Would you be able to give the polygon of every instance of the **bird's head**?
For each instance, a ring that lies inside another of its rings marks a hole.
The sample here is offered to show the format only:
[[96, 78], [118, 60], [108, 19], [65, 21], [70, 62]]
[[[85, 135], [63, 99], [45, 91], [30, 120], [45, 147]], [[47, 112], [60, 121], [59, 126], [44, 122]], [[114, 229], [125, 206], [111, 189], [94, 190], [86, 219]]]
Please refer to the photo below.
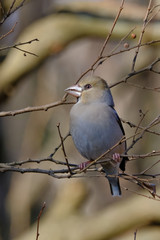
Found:
[[67, 92], [67, 93], [79, 99], [79, 101], [85, 104], [86, 103], [102, 102], [106, 102], [108, 105], [113, 106], [114, 106], [113, 99], [110, 90], [106, 81], [101, 78], [97, 76], [88, 76], [80, 81], [77, 85], [72, 86], [64, 90]]

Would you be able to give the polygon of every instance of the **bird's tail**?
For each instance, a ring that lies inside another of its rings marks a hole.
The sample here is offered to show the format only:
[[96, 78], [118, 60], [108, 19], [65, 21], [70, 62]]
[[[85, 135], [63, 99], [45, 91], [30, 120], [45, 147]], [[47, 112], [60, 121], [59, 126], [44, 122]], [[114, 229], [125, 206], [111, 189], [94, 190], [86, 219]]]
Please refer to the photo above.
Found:
[[110, 185], [111, 193], [113, 196], [121, 196], [121, 190], [119, 182], [119, 178], [117, 177], [107, 177], [108, 180]]

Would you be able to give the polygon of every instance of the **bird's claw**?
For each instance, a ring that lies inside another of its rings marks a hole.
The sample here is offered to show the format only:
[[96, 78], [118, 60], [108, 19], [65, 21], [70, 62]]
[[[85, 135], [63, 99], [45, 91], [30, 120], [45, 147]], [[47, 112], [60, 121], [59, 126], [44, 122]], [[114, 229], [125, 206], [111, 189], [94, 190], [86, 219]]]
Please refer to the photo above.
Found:
[[87, 166], [88, 165], [92, 162], [90, 161], [85, 161], [87, 162], [82, 162], [82, 163], [78, 165], [80, 170], [82, 170], [86, 168]]
[[121, 162], [121, 158], [119, 153], [114, 153], [112, 157], [113, 159], [116, 163], [120, 163]]

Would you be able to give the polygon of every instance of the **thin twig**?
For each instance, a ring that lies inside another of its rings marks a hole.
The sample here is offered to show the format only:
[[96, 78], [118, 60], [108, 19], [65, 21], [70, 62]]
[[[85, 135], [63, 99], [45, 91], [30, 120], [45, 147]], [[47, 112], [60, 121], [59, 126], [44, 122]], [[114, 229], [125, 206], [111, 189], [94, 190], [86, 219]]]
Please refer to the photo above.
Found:
[[[102, 54], [103, 56], [104, 51], [109, 40], [111, 36], [116, 24], [118, 20], [122, 10], [123, 10], [123, 7], [125, 0], [122, 0], [117, 16], [116, 16], [110, 31], [103, 44], [98, 57], [94, 63], [93, 63], [89, 69], [88, 69], [82, 74], [81, 75], [77, 81], [75, 82], [77, 83], [89, 72], [94, 70], [94, 66], [99, 62], [101, 62], [99, 61], [103, 58]], [[65, 93], [64, 98], [66, 98], [67, 94], [66, 95]]]
[[12, 45], [0, 48], [0, 51], [7, 50], [11, 48], [14, 48], [24, 52], [28, 54], [30, 54], [36, 56], [37, 56], [37, 55], [31, 52], [23, 50], [20, 48], [18, 47], [21, 46], [31, 44], [32, 42], [39, 41], [37, 38], [35, 39], [33, 39], [25, 42], [19, 43], [14, 44]]
[[[144, 130], [144, 127], [140, 126], [139, 127], [135, 124], [127, 120], [125, 120], [121, 118], [121, 120], [122, 122], [127, 124], [132, 128], [137, 128], [137, 127], [142, 130]], [[146, 132], [154, 134], [160, 136], [160, 132], [159, 134], [158, 132], [147, 129], [146, 128]]]
[[147, 9], [143, 22], [143, 24], [139, 39], [138, 44], [138, 46], [133, 59], [132, 66], [132, 70], [130, 71], [134, 72], [135, 70], [135, 65], [139, 51], [142, 41], [143, 36], [145, 32], [145, 29], [147, 25], [147, 21], [151, 8], [152, 0], [149, 0], [148, 8]]
[[153, 71], [153, 67], [159, 62], [160, 62], [160, 58], [156, 58], [153, 62], [146, 67], [143, 68], [137, 71], [131, 72], [126, 76], [119, 81], [111, 85], [110, 84], [110, 88], [114, 87], [122, 83], [126, 83], [128, 79], [138, 74], [148, 71]]
[[26, 57], [26, 54], [32, 55], [38, 57], [38, 55], [29, 51], [24, 50], [16, 46], [14, 47], [12, 47], [24, 53]]
[[[144, 119], [146, 115], [148, 111], [146, 111], [146, 113], [143, 113], [141, 109], [140, 112], [142, 115], [141, 119], [140, 120], [136, 129], [135, 130], [135, 134], [136, 134], [138, 130], [140, 125]], [[135, 136], [137, 135], [134, 135], [132, 142], [136, 141], [135, 140]]]
[[57, 106], [64, 105], [73, 104], [76, 102], [65, 102], [62, 100], [61, 100], [48, 104], [39, 106], [31, 107], [27, 107], [19, 110], [9, 111], [4, 112], [0, 112], [0, 117], [13, 116], [14, 116], [25, 113], [40, 111], [47, 111], [47, 110]]
[[65, 149], [64, 144], [63, 140], [64, 142], [64, 140], [61, 134], [60, 128], [60, 124], [61, 123], [57, 124], [58, 131], [61, 142], [62, 149], [64, 156], [67, 166], [68, 170], [70, 174], [71, 176], [72, 174], [69, 164], [67, 155]]
[[42, 207], [39, 213], [37, 220], [37, 227], [36, 240], [38, 240], [40, 234], [39, 231], [40, 219], [44, 209], [46, 205], [46, 203], [44, 202]]
[[136, 231], [134, 233], [134, 240], [136, 240], [137, 234], [137, 228]]
[[125, 0], [122, 0], [118, 13], [116, 16], [111, 29], [107, 37], [104, 42], [101, 50], [100, 51], [99, 57], [102, 57], [103, 53], [110, 38], [112, 34], [118, 20], [123, 9], [124, 4]]
[[17, 21], [10, 30], [6, 33], [1, 36], [0, 35], [0, 40], [1, 40], [6, 37], [13, 32], [14, 32], [15, 28], [17, 24]]
[[[129, 31], [119, 42], [115, 47], [115, 49], [114, 47], [108, 55], [109, 56], [113, 56], [113, 55], [115, 52], [120, 46], [124, 41], [135, 29], [135, 27]], [[108, 57], [104, 56], [106, 57], [102, 56], [104, 57], [101, 56], [101, 58], [97, 65], [94, 69], [95, 71], [97, 69], [99, 65], [100, 65], [108, 59], [106, 58], [110, 58]]]
[[[156, 92], [160, 92], [160, 87], [156, 87], [152, 88], [152, 87], [143, 86], [129, 82], [127, 82], [128, 85], [138, 88], [145, 90], [153, 91]], [[159, 73], [157, 72], [155, 73], [160, 74], [160, 71]]]
[[[65, 165], [66, 167], [66, 162], [60, 161], [61, 160], [56, 160], [51, 157], [46, 157], [48, 158], [36, 159], [30, 159], [30, 158], [26, 160], [22, 161], [15, 162], [5, 163], [0, 163], [0, 168], [3, 168], [5, 166], [22, 166], [24, 164], [31, 163], [35, 163], [40, 164], [42, 162], [50, 162], [60, 165]], [[75, 167], [78, 165], [74, 164], [69, 163], [70, 167]], [[61, 145], [60, 143], [59, 148]]]
[[160, 163], [160, 160], [157, 161], [153, 164], [144, 170], [139, 173], [143, 175], [144, 174], [151, 169], [156, 165], [159, 163]]
[[157, 201], [160, 201], [160, 199], [154, 198], [150, 196], [148, 196], [144, 194], [138, 192], [127, 188], [123, 186], [122, 186], [125, 190], [140, 196], [150, 199]]
[[[136, 138], [130, 145], [125, 152], [127, 153], [130, 149], [132, 149], [134, 145], [138, 142], [139, 142], [139, 140], [143, 138], [143, 136], [146, 132], [146, 130], [151, 128], [156, 125], [159, 124], [160, 120], [160, 115], [158, 115], [152, 122], [148, 124], [148, 126], [144, 128], [144, 129], [139, 136], [139, 137]], [[137, 135], [137, 133], [134, 134]]]
[[[61, 142], [55, 149], [53, 153], [50, 154], [51, 159], [62, 145]], [[64, 138], [63, 136], [63, 142], [70, 136], [70, 132], [68, 132]]]
[[[3, 15], [4, 15], [2, 20], [0, 21], [0, 25], [4, 23], [6, 19], [10, 16], [20, 8], [23, 6], [26, 0], [24, 0], [16, 7], [14, 8], [16, 9], [13, 9], [14, 5], [16, 1], [17, 0], [13, 0], [13, 2], [11, 4], [9, 9], [7, 13], [5, 14], [4, 10], [2, 7], [3, 10]], [[2, 4], [0, 5], [2, 6]]]
[[[65, 94], [62, 99], [62, 100], [57, 101], [52, 103], [40, 106], [31, 107], [27, 107], [23, 109], [17, 110], [12, 111], [0, 112], [0, 117], [13, 116], [20, 114], [31, 112], [40, 111], [47, 111], [47, 110], [60, 105], [70, 104], [74, 104], [76, 102], [66, 102], [66, 98], [67, 94]], [[146, 67], [139, 70], [140, 71], [132, 72], [130, 73], [119, 81], [111, 85], [110, 84], [110, 88], [114, 87], [122, 83], [126, 83], [128, 79], [134, 76], [147, 71], [153, 71], [153, 67], [159, 62], [160, 62], [160, 58], [156, 58], [151, 64]]]

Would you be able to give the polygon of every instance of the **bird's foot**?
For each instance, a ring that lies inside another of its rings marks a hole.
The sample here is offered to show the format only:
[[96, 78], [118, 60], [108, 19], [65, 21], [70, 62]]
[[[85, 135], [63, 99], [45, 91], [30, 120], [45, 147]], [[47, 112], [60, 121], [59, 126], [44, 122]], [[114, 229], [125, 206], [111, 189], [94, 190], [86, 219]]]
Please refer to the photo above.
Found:
[[116, 163], [120, 163], [121, 162], [121, 158], [119, 153], [114, 153], [112, 157], [113, 159]]
[[91, 162], [92, 161], [85, 161], [87, 162], [82, 162], [82, 163], [78, 165], [80, 170], [82, 170], [86, 168]]

